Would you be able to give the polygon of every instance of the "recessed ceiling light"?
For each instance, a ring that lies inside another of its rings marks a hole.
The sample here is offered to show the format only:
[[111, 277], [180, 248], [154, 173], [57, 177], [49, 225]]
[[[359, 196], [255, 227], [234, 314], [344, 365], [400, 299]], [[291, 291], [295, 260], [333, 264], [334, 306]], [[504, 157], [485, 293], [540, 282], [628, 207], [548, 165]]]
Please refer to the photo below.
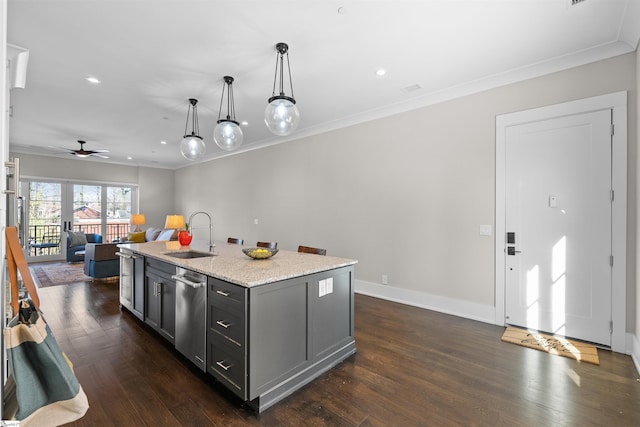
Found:
[[246, 121], [242, 121], [241, 124], [243, 126], [247, 126], [248, 124], [248, 122]]
[[95, 77], [89, 76], [91, 77], [87, 77], [86, 80], [92, 83], [97, 84], [101, 83], [101, 81]]
[[384, 76], [386, 74], [386, 70], [381, 68], [382, 69], [379, 69], [374, 73], [378, 76]]
[[167, 143], [167, 141], [163, 141], [165, 140], [159, 142], [163, 145], [166, 145]]
[[130, 156], [127, 157], [128, 160], [132, 160], [133, 158]]

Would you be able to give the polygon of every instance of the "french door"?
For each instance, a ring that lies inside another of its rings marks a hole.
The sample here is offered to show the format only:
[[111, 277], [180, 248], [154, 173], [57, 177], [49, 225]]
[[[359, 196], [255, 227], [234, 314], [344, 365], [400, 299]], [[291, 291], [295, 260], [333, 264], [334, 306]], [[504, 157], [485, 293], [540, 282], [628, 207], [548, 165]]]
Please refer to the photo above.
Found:
[[25, 211], [24, 220], [27, 233], [27, 260], [32, 261], [53, 261], [66, 259], [67, 243], [67, 231], [101, 234], [103, 242], [109, 242], [126, 235], [130, 228], [130, 220], [131, 212], [137, 212], [137, 188], [132, 185], [122, 185], [99, 183], [65, 182], [36, 179], [21, 179], [21, 193], [24, 198]]

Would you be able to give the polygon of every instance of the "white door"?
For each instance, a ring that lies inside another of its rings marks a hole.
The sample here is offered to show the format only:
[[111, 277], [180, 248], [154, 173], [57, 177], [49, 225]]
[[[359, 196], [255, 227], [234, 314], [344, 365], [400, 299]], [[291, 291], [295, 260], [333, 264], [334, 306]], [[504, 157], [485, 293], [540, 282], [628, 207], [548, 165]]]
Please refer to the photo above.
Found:
[[518, 125], [507, 129], [505, 147], [506, 251], [505, 319], [507, 323], [611, 346], [611, 313], [612, 259], [611, 110], [604, 110]]

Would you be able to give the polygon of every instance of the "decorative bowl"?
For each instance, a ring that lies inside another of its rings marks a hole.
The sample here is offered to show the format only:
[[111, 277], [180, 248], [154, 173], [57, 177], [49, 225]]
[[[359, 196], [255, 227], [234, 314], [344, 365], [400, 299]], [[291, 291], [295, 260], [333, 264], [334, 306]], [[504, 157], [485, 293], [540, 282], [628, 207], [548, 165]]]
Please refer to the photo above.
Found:
[[250, 257], [254, 259], [265, 259], [269, 258], [277, 253], [278, 249], [267, 248], [261, 247], [254, 247], [250, 248], [242, 248], [243, 253]]

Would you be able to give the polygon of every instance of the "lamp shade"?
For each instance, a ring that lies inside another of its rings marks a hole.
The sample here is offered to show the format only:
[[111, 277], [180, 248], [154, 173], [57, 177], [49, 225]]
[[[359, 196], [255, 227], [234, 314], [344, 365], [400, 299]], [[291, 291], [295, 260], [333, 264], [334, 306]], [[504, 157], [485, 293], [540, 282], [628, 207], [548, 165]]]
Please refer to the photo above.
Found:
[[146, 218], [144, 214], [133, 214], [131, 218], [131, 224], [136, 225], [142, 225], [146, 224]]
[[[224, 81], [217, 124], [214, 130], [213, 138], [217, 145], [223, 150], [228, 151], [232, 151], [238, 148], [243, 143], [243, 132], [236, 120], [235, 111], [235, 106], [233, 92], [233, 86], [234, 78], [230, 76], [224, 76]], [[225, 87], [227, 90], [227, 110], [226, 119], [221, 119], [225, 91]]]
[[267, 126], [275, 135], [282, 136], [288, 135], [295, 131], [299, 123], [300, 119], [299, 111], [291, 97], [279, 97], [277, 96], [270, 99], [265, 110], [264, 120]]
[[197, 160], [201, 159], [204, 155], [206, 148], [205, 144], [201, 137], [194, 135], [186, 135], [181, 142], [180, 148], [182, 156], [189, 160]]
[[165, 228], [168, 229], [180, 229], [185, 228], [185, 220], [183, 215], [167, 215], [165, 224]]
[[146, 224], [146, 219], [144, 214], [133, 214], [131, 218], [131, 224], [136, 226], [135, 230], [136, 232], [140, 231], [140, 225], [142, 225]]
[[[181, 142], [180, 147], [181, 154], [188, 160], [196, 160], [200, 159], [204, 156], [206, 149], [204, 141], [199, 135], [199, 127], [197, 113], [197, 104], [198, 100], [190, 97], [184, 136]], [[189, 117], [191, 113], [192, 121], [192, 130], [190, 134], [188, 132]]]
[[243, 141], [243, 133], [238, 123], [230, 120], [219, 120], [214, 132], [214, 140], [220, 148], [226, 151], [233, 151], [241, 145]]
[[[288, 46], [286, 43], [277, 43], [276, 48], [277, 53], [276, 60], [276, 70], [274, 78], [273, 92], [268, 101], [264, 116], [265, 123], [270, 131], [276, 135], [281, 136], [285, 136], [290, 134], [295, 131], [298, 126], [300, 119], [300, 115], [293, 93], [291, 74], [289, 63]], [[286, 55], [289, 85], [291, 96], [285, 95], [284, 72], [284, 63], [285, 55]], [[278, 92], [275, 91], [278, 86]]]

